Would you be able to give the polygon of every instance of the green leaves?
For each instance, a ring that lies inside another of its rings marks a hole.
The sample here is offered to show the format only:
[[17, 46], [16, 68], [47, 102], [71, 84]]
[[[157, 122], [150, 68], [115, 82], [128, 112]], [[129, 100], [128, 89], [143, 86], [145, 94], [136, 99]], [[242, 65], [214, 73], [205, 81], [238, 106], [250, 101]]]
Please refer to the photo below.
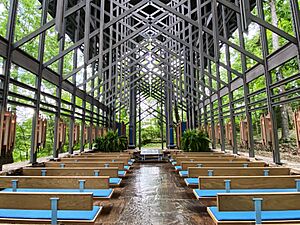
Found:
[[[161, 141], [160, 125], [147, 125], [149, 126], [144, 126], [142, 129], [142, 136], [141, 134], [142, 142], [142, 146], [146, 145], [150, 143], [160, 143]], [[160, 120], [156, 120], [154, 117], [151, 122], [154, 123], [158, 122]]]
[[96, 150], [106, 152], [117, 152], [122, 151], [127, 149], [127, 137], [123, 136], [118, 136], [118, 135], [117, 131], [109, 130], [105, 136], [97, 138], [95, 141], [95, 145], [94, 146]]
[[193, 130], [186, 130], [183, 134], [181, 141], [181, 148], [186, 151], [195, 152], [202, 152], [209, 151], [209, 145], [210, 141], [205, 132], [195, 129]]

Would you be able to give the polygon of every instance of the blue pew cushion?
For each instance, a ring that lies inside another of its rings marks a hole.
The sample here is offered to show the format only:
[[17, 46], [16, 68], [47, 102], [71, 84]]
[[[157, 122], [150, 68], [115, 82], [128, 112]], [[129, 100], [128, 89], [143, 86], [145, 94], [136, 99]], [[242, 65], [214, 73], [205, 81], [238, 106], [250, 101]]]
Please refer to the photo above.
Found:
[[130, 166], [126, 165], [124, 167], [125, 170], [129, 170], [130, 168]]
[[[10, 219], [29, 219], [27, 220], [34, 219], [46, 219], [51, 220], [51, 210], [31, 210], [11, 209], [0, 209], [0, 218], [5, 219], [5, 218]], [[81, 210], [58, 210], [58, 220], [85, 220], [90, 221], [94, 220], [99, 213], [102, 209], [102, 207], [98, 206], [93, 206], [93, 208], [91, 211]]]
[[185, 171], [181, 170], [183, 171], [179, 171], [179, 175], [182, 177], [188, 177], [188, 171]]
[[[185, 182], [188, 186], [191, 185], [198, 185], [199, 183], [199, 179], [197, 178], [185, 178], [185, 180], [184, 178]], [[198, 190], [197, 188], [196, 190]]]
[[[231, 188], [230, 193], [269, 193], [291, 192], [297, 192], [297, 190], [295, 189], [232, 189]], [[218, 189], [208, 190], [194, 189], [194, 194], [195, 192], [196, 197], [217, 197], [217, 194], [223, 193], [227, 193], [225, 189], [221, 189], [217, 190]]]
[[109, 184], [115, 185], [119, 185], [121, 183], [122, 179], [123, 178], [109, 178]]
[[[213, 206], [214, 207], [209, 207], [209, 208], [211, 212], [215, 217], [218, 221], [255, 221], [255, 212], [253, 211], [223, 211], [219, 212], [217, 207]], [[262, 221], [284, 220], [300, 220], [300, 210], [283, 210], [279, 211], [262, 211]]]
[[[47, 189], [29, 188], [19, 188], [18, 187], [17, 192], [69, 192], [74, 192], [76, 193], [81, 191], [78, 189]], [[110, 198], [113, 192], [113, 189], [109, 188], [111, 189], [84, 189], [83, 192], [92, 193], [93, 195], [93, 197], [100, 198]], [[11, 192], [13, 191], [12, 188], [5, 188], [7, 189], [3, 189], [2, 192]]]
[[178, 171], [182, 169], [182, 167], [180, 166], [175, 166], [175, 170]]
[[177, 164], [176, 161], [173, 161], [172, 164], [174, 166]]
[[126, 175], [126, 171], [122, 170], [119, 170], [118, 172], [118, 176], [125, 176]]

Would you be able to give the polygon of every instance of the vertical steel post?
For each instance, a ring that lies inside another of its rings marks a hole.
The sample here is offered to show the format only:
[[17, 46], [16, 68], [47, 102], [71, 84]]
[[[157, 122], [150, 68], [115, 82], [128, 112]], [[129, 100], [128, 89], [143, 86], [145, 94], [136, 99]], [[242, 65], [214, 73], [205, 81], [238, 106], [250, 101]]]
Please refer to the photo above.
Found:
[[[76, 72], [72, 77], [72, 83], [74, 84], [73, 93], [71, 99], [71, 112], [70, 119], [69, 138], [69, 153], [72, 154], [73, 154], [73, 150], [74, 146], [73, 145], [74, 139], [73, 134], [75, 119], [76, 100], [76, 94], [75, 96], [76, 88]], [[79, 40], [80, 22], [80, 12], [79, 10], [76, 14], [76, 23], [75, 38], [75, 42]], [[73, 69], [74, 71], [77, 67], [78, 53], [78, 49], [77, 47], [74, 51], [73, 58]]]
[[[16, 18], [17, 14], [18, 0], [10, 0], [10, 5], [8, 21], [6, 35], [6, 39], [8, 40], [7, 57], [4, 62], [3, 71], [4, 75], [4, 79], [2, 83], [3, 87], [2, 95], [2, 99], [0, 107], [1, 112], [0, 121], [0, 143], [2, 143], [3, 133], [2, 134], [3, 130], [4, 112], [7, 110], [7, 106], [9, 90], [10, 77], [11, 73], [12, 55], [14, 37]], [[0, 171], [2, 170], [2, 166], [5, 162], [5, 157], [6, 153], [2, 147], [1, 145], [0, 148]]]
[[263, 199], [261, 198], [253, 198], [255, 211], [255, 224], [262, 224], [262, 203]]
[[[135, 85], [133, 81], [136, 79], [136, 75], [131, 75], [130, 80], [130, 104], [130, 115], [129, 134], [129, 148], [134, 149], [136, 146], [136, 89]], [[130, 74], [134, 72], [136, 69], [135, 67], [131, 67], [130, 70]], [[129, 47], [134, 48], [133, 44], [131, 42], [130, 44], [131, 46]], [[134, 53], [134, 59], [136, 59], [136, 55]], [[130, 20], [130, 24], [132, 24], [132, 20]]]
[[[190, 112], [191, 128], [194, 129], [195, 127], [195, 119], [196, 121], [195, 114], [194, 96], [195, 80], [194, 82], [195, 77], [194, 60], [194, 54], [192, 37], [192, 33], [193, 33], [191, 24], [189, 23], [188, 27], [189, 33], [188, 37], [189, 41], [189, 62], [190, 60], [189, 67], [189, 74], [190, 78], [188, 79], [189, 81], [190, 86], [188, 89], [191, 95], [190, 96], [190, 109], [189, 107]], [[187, 8], [188, 6], [188, 17], [191, 18], [191, 1], [188, 1]]]
[[[269, 71], [268, 62], [267, 57], [269, 53], [268, 46], [266, 30], [264, 27], [260, 26], [260, 30], [261, 38], [262, 48], [264, 67], [264, 74], [266, 81], [266, 82], [267, 105], [270, 116], [271, 121], [272, 137], [272, 142], [273, 160], [275, 163], [280, 164], [280, 158], [279, 145], [278, 134], [276, 117], [274, 109], [272, 103], [272, 97], [273, 93], [270, 86], [272, 85], [271, 75]], [[261, 1], [257, 0], [256, 3], [257, 3], [258, 15], [260, 18], [264, 20], [264, 16], [263, 5]]]
[[[252, 116], [250, 110], [249, 106], [250, 102], [249, 95], [249, 86], [247, 82], [246, 73], [247, 68], [246, 63], [246, 59], [245, 55], [241, 52], [241, 68], [243, 76], [243, 84], [244, 94], [245, 110], [246, 118], [248, 126], [248, 134], [249, 132], [248, 141], [249, 153], [249, 157], [253, 157], [255, 156], [254, 147], [253, 128]], [[240, 14], [236, 13], [237, 19], [239, 38], [239, 43], [241, 48], [245, 49], [245, 45], [243, 33], [242, 28], [241, 18]], [[238, 7], [239, 3], [239, 0], [235, 0], [235, 3]]]
[[[237, 141], [236, 129], [235, 122], [234, 108], [233, 101], [233, 94], [231, 90], [232, 77], [232, 73], [228, 70], [227, 69], [228, 87], [227, 85], [228, 91], [229, 104], [230, 114], [230, 119], [232, 126], [232, 134], [233, 150], [233, 154], [238, 154]], [[223, 28], [224, 38], [228, 39], [228, 29], [226, 21], [226, 17], [225, 10], [224, 6], [222, 6], [222, 22]], [[226, 64], [230, 69], [231, 67], [230, 54], [229, 47], [226, 43], [225, 45], [225, 52]]]
[[84, 152], [85, 142], [84, 132], [86, 116], [85, 110], [86, 108], [86, 89], [87, 83], [86, 85], [87, 75], [88, 71], [87, 70], [90, 52], [90, 42], [89, 37], [90, 31], [90, 27], [91, 7], [91, 0], [86, 0], [85, 12], [84, 29], [84, 73], [83, 71], [84, 82], [83, 89], [85, 93], [84, 99], [82, 99], [82, 109], [83, 107], [81, 126], [81, 135], [80, 148], [80, 152]]
[[161, 113], [160, 120], [160, 124], [161, 128], [160, 126], [161, 138], [161, 145], [163, 151], [164, 148], [164, 136], [163, 129], [164, 131], [163, 115], [164, 115], [163, 112], [163, 89], [162, 91], [163, 83], [161, 79], [160, 81], [161, 88], [160, 93], [161, 97], [160, 112]]
[[[63, 71], [64, 61], [64, 57], [61, 57], [58, 62], [58, 63], [59, 84], [56, 89], [57, 103], [57, 109], [55, 115], [54, 137], [53, 152], [53, 158], [57, 158], [61, 150], [57, 146], [58, 140], [58, 136], [59, 120], [61, 116], [61, 105], [62, 91]], [[62, 22], [61, 27], [62, 25], [61, 30], [59, 42], [59, 54], [60, 54], [64, 51], [65, 43], [66, 23], [66, 17]], [[64, 1], [63, 16], [66, 9], [67, 9], [67, 5], [68, 5], [66, 1]]]
[[[214, 56], [216, 69], [217, 89], [218, 91], [221, 87], [220, 82], [220, 70], [219, 72], [220, 67], [219, 63], [220, 55], [220, 50], [219, 33], [219, 29], [218, 20], [219, 22], [218, 13], [218, 9], [217, 0], [212, 0], [212, 6], [213, 28], [214, 48]], [[218, 116], [220, 131], [220, 140], [221, 150], [225, 152], [225, 141], [224, 124], [223, 115], [222, 104], [222, 99], [220, 95], [220, 93], [221, 92], [217, 91], [218, 105]]]
[[142, 134], [141, 129], [142, 129], [141, 124], [141, 119], [142, 121], [141, 116], [141, 91], [139, 86], [139, 150], [141, 150], [142, 145], [142, 141], [141, 132]]
[[59, 198], [50, 198], [51, 204], [51, 224], [53, 225], [57, 225], [58, 223], [58, 204]]
[[[44, 32], [39, 36], [38, 57], [39, 65], [38, 74], [35, 81], [35, 85], [37, 90], [35, 96], [36, 101], [35, 104], [35, 110], [32, 121], [32, 131], [31, 140], [30, 159], [30, 163], [34, 164], [35, 162], [36, 164], [37, 156], [37, 127], [40, 110], [40, 103], [41, 93], [42, 79], [44, 56], [45, 42], [46, 32]], [[46, 0], [42, 2], [42, 7], [41, 26], [42, 26], [47, 23], [47, 18], [49, 1], [47, 0]]]
[[[101, 83], [103, 80], [104, 75], [103, 74], [103, 53], [104, 37], [103, 39], [104, 29], [103, 30], [104, 23], [105, 5], [105, 0], [101, 0], [100, 2], [99, 9], [100, 7], [99, 24], [99, 32], [98, 51], [98, 95], [96, 96], [100, 96], [101, 88]], [[102, 125], [105, 125], [103, 124], [104, 116], [104, 111], [103, 109], [101, 113], [102, 117]], [[100, 112], [98, 108], [98, 112], [100, 115]]]

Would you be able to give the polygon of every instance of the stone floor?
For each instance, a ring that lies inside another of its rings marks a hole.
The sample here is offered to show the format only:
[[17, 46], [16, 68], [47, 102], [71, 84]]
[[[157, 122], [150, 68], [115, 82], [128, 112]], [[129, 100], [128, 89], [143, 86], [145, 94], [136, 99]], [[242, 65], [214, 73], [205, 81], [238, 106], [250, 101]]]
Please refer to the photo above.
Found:
[[136, 163], [134, 168], [128, 179], [124, 180], [124, 187], [116, 190], [114, 199], [106, 202], [97, 202], [105, 206], [103, 212], [95, 224], [102, 224], [107, 225], [118, 224], [123, 225], [127, 224], [134, 225], [153, 225], [190, 224], [213, 225], [212, 221], [206, 212], [205, 207], [201, 206], [200, 202], [195, 199], [192, 193], [192, 189], [185, 187], [181, 178], [173, 172], [170, 163], [148, 163], [140, 164]]

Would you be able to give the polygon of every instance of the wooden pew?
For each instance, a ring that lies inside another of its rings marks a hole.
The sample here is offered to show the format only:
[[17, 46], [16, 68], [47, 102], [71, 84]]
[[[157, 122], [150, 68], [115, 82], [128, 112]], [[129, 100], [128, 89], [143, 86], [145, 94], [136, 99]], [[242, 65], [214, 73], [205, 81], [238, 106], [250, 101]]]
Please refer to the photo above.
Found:
[[233, 158], [237, 158], [236, 156], [230, 155], [223, 155], [225, 154], [221, 155], [219, 154], [217, 155], [185, 155], [177, 156], [176, 158], [172, 158], [175, 159], [173, 160], [177, 162], [178, 160], [186, 158], [187, 159], [202, 158], [231, 158], [229, 159]]
[[250, 163], [249, 159], [243, 158], [213, 158], [204, 157], [200, 158], [178, 158], [175, 165], [174, 166], [175, 170], [178, 171], [182, 170], [182, 163], [185, 162], [191, 162], [189, 163], [199, 162], [197, 165], [197, 167], [199, 167], [203, 166], [202, 162], [206, 163], [211, 162], [221, 162], [225, 163], [236, 162], [243, 162], [244, 165], [248, 164], [249, 161]]
[[116, 167], [107, 167], [109, 168], [101, 167], [88, 167], [90, 168], [82, 167], [70, 167], [63, 168], [49, 167], [24, 167], [22, 170], [22, 175], [27, 176], [42, 176], [42, 171], [46, 169], [46, 176], [96, 176], [94, 175], [101, 176], [118, 177], [118, 168]]
[[230, 184], [231, 189], [247, 189], [251, 188], [254, 189], [263, 188], [261, 189], [270, 188], [294, 188], [296, 187], [295, 180], [300, 179], [300, 175], [293, 175], [287, 176], [284, 175], [280, 176], [254, 176], [250, 177], [246, 176], [227, 176], [209, 177], [207, 176], [199, 177], [199, 189], [224, 189], [224, 180], [231, 180], [231, 186]]
[[225, 155], [225, 153], [221, 152], [184, 152], [180, 153], [170, 153], [171, 157], [174, 159], [175, 159], [178, 157], [191, 156], [195, 157], [193, 156], [208, 156], [221, 155]]
[[86, 153], [70, 155], [67, 157], [85, 157], [89, 158], [98, 157], [127, 157], [130, 159], [128, 160], [133, 160], [134, 162], [133, 158], [133, 154], [127, 153], [123, 152], [125, 153]]
[[176, 164], [176, 160], [177, 158], [188, 157], [210, 157], [214, 156], [218, 157], [219, 156], [223, 156], [228, 155], [220, 152], [183, 152], [181, 153], [171, 153], [170, 155], [170, 159], [169, 161], [174, 165]]
[[[91, 193], [29, 193], [31, 192], [23, 193], [8, 193], [0, 192], [0, 211], [3, 216], [0, 217], [0, 222], [3, 223], [42, 224], [48, 223], [56, 224], [60, 223], [67, 224], [94, 224], [102, 209], [102, 207], [97, 206], [93, 206], [93, 199]], [[75, 210], [72, 220], [68, 218], [64, 215], [58, 215], [57, 210], [67, 210], [66, 213], [71, 213]], [[76, 214], [76, 212], [84, 212], [89, 214], [89, 216], [85, 218], [81, 215]], [[46, 210], [50, 213], [44, 212], [42, 216], [40, 211], [36, 212], [31, 210]], [[21, 216], [19, 210], [23, 211]], [[25, 213], [27, 209], [29, 213]], [[6, 210], [9, 209], [9, 212]]]
[[108, 162], [106, 161], [93, 163], [89, 162], [54, 162], [50, 161], [52, 162], [46, 162], [45, 165], [47, 167], [68, 167], [66, 168], [73, 167], [116, 167], [120, 170], [125, 170], [124, 167], [124, 163], [120, 162]]
[[104, 153], [100, 154], [92, 153], [88, 153], [84, 154], [80, 154], [74, 155], [70, 155], [70, 157], [126, 157], [131, 158], [131, 155], [126, 153], [122, 154], [116, 154]]
[[78, 155], [80, 156], [65, 157], [60, 159], [63, 159], [67, 158], [69, 159], [73, 158], [86, 159], [94, 159], [92, 158], [99, 159], [103, 158], [108, 159], [115, 159], [122, 158], [130, 160], [131, 158], [129, 156], [111, 155], [106, 155], [108, 156], [102, 155]]
[[131, 158], [130, 157], [122, 156], [92, 156], [94, 157], [88, 156], [78, 156], [76, 157], [65, 158], [60, 158], [61, 160], [66, 159], [71, 160], [71, 159], [75, 160], [73, 159], [78, 159], [79, 161], [79, 159], [83, 160], [81, 159], [90, 160], [97, 160], [101, 161], [106, 160], [110, 161], [123, 159], [122, 160], [127, 163], [131, 161]]
[[189, 167], [196, 167], [200, 166], [205, 167], [263, 167], [268, 165], [264, 162], [260, 161], [251, 162], [253, 161], [245, 162], [237, 162], [235, 161], [231, 162], [213, 161], [197, 161], [191, 162], [187, 161], [183, 161], [181, 164], [182, 170], [188, 170]]
[[[267, 193], [253, 194], [249, 193], [241, 194], [219, 194], [217, 198], [218, 203], [216, 207], [209, 207], [208, 212], [211, 217], [216, 225], [220, 225], [224, 224], [229, 225], [235, 225], [240, 224], [245, 225], [262, 224], [291, 224], [300, 223], [300, 192], [295, 192], [293, 193]], [[263, 215], [267, 214], [265, 213], [269, 213], [268, 220], [264, 220]], [[230, 216], [225, 219], [224, 213]], [[245, 213], [241, 216], [240, 212], [244, 212]], [[270, 214], [270, 211], [273, 211], [273, 214]], [[288, 220], [288, 217], [293, 218]]]
[[252, 193], [258, 189], [271, 190], [276, 189], [281, 192], [297, 191], [298, 187], [300, 191], [300, 182], [298, 182], [300, 175], [294, 175], [286, 176], [281, 176], [200, 176], [198, 189], [194, 189], [193, 191], [196, 197], [207, 205], [216, 205], [216, 194], [227, 192], [239, 190], [249, 190], [250, 193]]
[[203, 168], [191, 167], [189, 168], [188, 169], [189, 173], [189, 177], [193, 177], [206, 176], [211, 173], [211, 176], [261, 176], [268, 175], [272, 176], [279, 175], [290, 175], [290, 168], [278, 167], [247, 167], [249, 168], [243, 167], [238, 167], [234, 168], [226, 167], [209, 167]]
[[[198, 186], [198, 177], [201, 176], [271, 176], [286, 175], [290, 175], [290, 168], [278, 167], [201, 167], [203, 168], [195, 167], [189, 167], [188, 170], [188, 176], [185, 180], [186, 185], [191, 187]], [[186, 172], [184, 171], [179, 171], [182, 172]]]
[[188, 161], [192, 162], [197, 161], [232, 161], [243, 162], [247, 162], [250, 160], [246, 158], [240, 158], [233, 156], [220, 156], [214, 157], [216, 156], [211, 156], [209, 157], [184, 157], [176, 158], [176, 165], [180, 165], [181, 163], [185, 161], [185, 162]]
[[88, 162], [95, 163], [103, 161], [112, 162], [121, 162], [125, 164], [123, 165], [128, 165], [128, 158], [105, 158], [107, 157], [99, 158], [82, 158], [77, 157], [75, 158], [60, 158], [59, 161], [62, 162]]
[[76, 155], [132, 155], [128, 152], [98, 152], [94, 151], [96, 152], [81, 152]]
[[209, 154], [225, 154], [225, 153], [220, 151], [216, 151], [200, 152], [189, 152], [185, 151], [177, 152], [176, 151], [174, 152], [169, 153], [172, 155], [178, 155], [182, 154], [191, 155], [197, 155], [197, 154], [199, 155], [204, 154], [202, 155]]
[[[81, 192], [93, 189], [92, 193], [93, 191], [94, 198], [105, 198], [108, 199], [112, 197], [113, 191], [109, 186], [109, 176], [97, 176], [99, 177], [91, 176], [2, 176], [0, 179], [0, 188], [4, 188], [4, 191], [28, 191], [37, 192], [34, 190], [46, 190], [46, 191], [37, 191], [40, 192], [47, 192], [48, 189], [56, 189], [60, 192], [64, 192], [63, 189], [71, 189], [75, 191]], [[105, 190], [105, 195], [102, 197], [101, 194], [101, 190]], [[94, 191], [98, 189], [100, 191]]]
[[[122, 179], [118, 178], [119, 177], [120, 177], [119, 171], [117, 167], [112, 167], [106, 168], [102, 167], [96, 168], [82, 168], [78, 167], [68, 168], [57, 168], [55, 167], [39, 168], [26, 167], [22, 169], [22, 175], [27, 176], [108, 176], [110, 177], [109, 182], [110, 186], [120, 186]], [[124, 170], [125, 174], [126, 176], [126, 170], [125, 172]], [[120, 176], [123, 177], [125, 176]]]
[[107, 157], [113, 157], [124, 158], [128, 158], [128, 161], [132, 163], [135, 161], [133, 154], [126, 153], [118, 154], [109, 154], [105, 153], [107, 154], [87, 154], [76, 156], [73, 157], [85, 157], [90, 158]]

